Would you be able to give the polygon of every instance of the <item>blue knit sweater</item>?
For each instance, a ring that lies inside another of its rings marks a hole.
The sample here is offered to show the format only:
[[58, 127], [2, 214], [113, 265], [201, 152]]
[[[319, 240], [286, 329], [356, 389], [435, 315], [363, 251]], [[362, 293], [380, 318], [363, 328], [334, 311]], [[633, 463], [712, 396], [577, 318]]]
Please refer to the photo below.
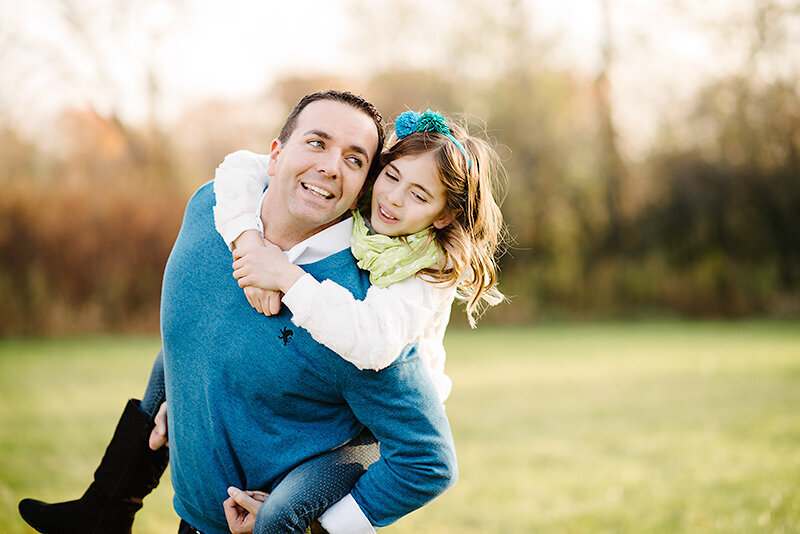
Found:
[[[361, 371], [313, 340], [306, 331], [294, 326], [285, 307], [278, 316], [266, 317], [252, 309], [232, 276], [230, 253], [214, 229], [212, 210], [214, 198], [211, 182], [198, 190], [189, 202], [181, 229], [164, 272], [161, 309], [161, 324], [169, 416], [170, 460], [177, 515], [207, 534], [229, 533], [222, 506], [228, 486], [269, 491], [287, 471], [310, 457], [344, 444], [367, 426], [381, 443], [381, 459], [370, 467], [353, 490], [353, 496], [372, 524], [383, 527], [438, 496], [456, 480], [455, 455], [449, 426], [431, 381], [413, 347], [407, 347], [394, 365], [380, 372]], [[330, 278], [363, 299], [369, 286], [367, 273], [360, 271], [348, 249], [303, 267], [318, 280]]]

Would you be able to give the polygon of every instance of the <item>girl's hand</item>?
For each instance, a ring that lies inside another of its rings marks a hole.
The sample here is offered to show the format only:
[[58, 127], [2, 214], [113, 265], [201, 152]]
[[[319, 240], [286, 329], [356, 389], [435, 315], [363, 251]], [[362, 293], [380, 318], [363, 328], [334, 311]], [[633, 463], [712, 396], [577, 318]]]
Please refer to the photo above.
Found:
[[280, 312], [282, 293], [278, 291], [268, 290], [253, 286], [246, 286], [243, 289], [249, 303], [254, 308], [260, 313], [262, 313], [266, 316], [271, 316], [276, 315]]
[[264, 247], [264, 240], [261, 236], [258, 231], [250, 229], [252, 230], [246, 230], [239, 235], [232, 243], [234, 250], [239, 250], [241, 253], [256, 248]]
[[[262, 313], [267, 316], [277, 315], [280, 311], [281, 303], [281, 296], [280, 292], [268, 290], [253, 286], [248, 286], [243, 288], [244, 292], [249, 304], [260, 313]], [[242, 255], [251, 250], [264, 247], [266, 243], [257, 230], [246, 230], [233, 241], [234, 253], [234, 260], [237, 254]]]
[[223, 502], [223, 507], [231, 534], [252, 534], [256, 516], [259, 509], [268, 496], [268, 494], [260, 491], [243, 491], [234, 487], [228, 487], [228, 493], [230, 497]]
[[255, 286], [265, 290], [281, 291], [286, 292], [305, 272], [299, 267], [290, 263], [279, 248], [265, 240], [265, 246], [241, 251], [237, 248], [233, 253], [234, 261], [233, 265], [234, 271], [233, 275], [238, 281], [240, 287]]

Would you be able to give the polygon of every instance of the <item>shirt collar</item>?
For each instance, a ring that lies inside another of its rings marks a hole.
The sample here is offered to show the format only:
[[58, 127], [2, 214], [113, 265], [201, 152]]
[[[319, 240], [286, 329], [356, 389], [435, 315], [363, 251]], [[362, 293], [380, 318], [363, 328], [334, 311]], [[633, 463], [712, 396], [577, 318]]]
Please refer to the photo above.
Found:
[[[295, 245], [284, 253], [289, 262], [299, 265], [310, 264], [328, 257], [350, 247], [350, 241], [353, 229], [353, 219], [349, 216], [342, 221], [330, 226]], [[261, 218], [261, 210], [266, 190], [257, 206], [255, 217], [259, 232], [263, 237], [264, 230]]]

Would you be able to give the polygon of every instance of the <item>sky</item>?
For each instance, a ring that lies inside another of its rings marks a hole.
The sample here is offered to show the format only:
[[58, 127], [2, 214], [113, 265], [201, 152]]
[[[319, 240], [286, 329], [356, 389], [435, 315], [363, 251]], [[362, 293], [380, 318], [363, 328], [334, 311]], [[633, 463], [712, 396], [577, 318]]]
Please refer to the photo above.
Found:
[[[284, 73], [330, 72], [337, 64], [346, 65], [343, 41], [345, 36], [343, 16], [335, 1], [305, 0], [301, 2], [282, 2], [239, 0], [179, 0], [175, 2], [148, 0], [141, 2], [143, 9], [129, 10], [118, 21], [97, 13], [111, 10], [95, 7], [105, 2], [94, 0], [72, 0], [79, 8], [77, 13], [101, 45], [91, 49], [66, 28], [58, 0], [0, 0], [0, 31], [13, 32], [22, 46], [4, 63], [33, 64], [26, 76], [32, 94], [38, 93], [61, 77], [69, 79], [55, 92], [50, 92], [44, 100], [37, 98], [35, 105], [45, 112], [88, 102], [102, 111], [114, 103], [126, 119], [140, 118], [147, 104], [143, 100], [147, 64], [157, 71], [164, 99], [162, 108], [172, 118], [197, 101], [212, 98], [234, 98], [252, 95]], [[92, 67], [92, 62], [101, 64], [106, 75], [100, 78]], [[30, 59], [49, 50], [47, 59]], [[302, 18], [302, 32], [292, 30]]]
[[[148, 67], [156, 73], [159, 121], [176, 120], [187, 108], [203, 100], [249, 98], [260, 93], [281, 76], [330, 74], [357, 77], [368, 67], [353, 31], [361, 19], [351, 0], [305, 0], [301, 2], [254, 0], [51, 0], [0, 0], [0, 117], [33, 125], [30, 116], [49, 117], [65, 107], [91, 105], [102, 113], [114, 109], [126, 120], [134, 122], [146, 119]], [[607, 0], [611, 3], [613, 43], [617, 51], [615, 68], [611, 73], [618, 122], [630, 139], [652, 136], [660, 111], [688, 100], [699, 83], [735, 69], [743, 54], [742, 42], [721, 43], [708, 37], [707, 23], [725, 24], [725, 17], [747, 7], [747, 0], [708, 0], [699, 4], [680, 0]], [[569, 68], [591, 78], [600, 67], [600, 0], [528, 0], [529, 30], [538, 38], [550, 39], [556, 45], [547, 60], [557, 68]], [[81, 27], [88, 28], [89, 39], [82, 40]]]

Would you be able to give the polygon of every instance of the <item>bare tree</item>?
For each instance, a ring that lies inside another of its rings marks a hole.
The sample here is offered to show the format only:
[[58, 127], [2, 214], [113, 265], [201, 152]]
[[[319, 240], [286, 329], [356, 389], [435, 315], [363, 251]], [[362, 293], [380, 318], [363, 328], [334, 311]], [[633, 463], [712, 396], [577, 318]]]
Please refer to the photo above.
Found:
[[[15, 110], [17, 120], [37, 113], [45, 102], [70, 94], [73, 102], [96, 108], [103, 114], [115, 120], [121, 120], [126, 94], [138, 92], [148, 109], [145, 115], [151, 127], [155, 127], [161, 82], [161, 75], [157, 62], [159, 44], [168, 26], [176, 21], [185, 0], [143, 0], [139, 2], [128, 2], [124, 0], [30, 0], [26, 5], [26, 10], [12, 11], [8, 6], [0, 5], [9, 11], [9, 17], [0, 17], [0, 68], [0, 113]], [[140, 76], [121, 75], [119, 65], [122, 60], [128, 62]], [[159, 17], [150, 16], [153, 11], [159, 11]], [[141, 49], [147, 51], [140, 61]]]
[[605, 243], [613, 252], [618, 252], [623, 244], [625, 193], [628, 172], [618, 147], [618, 134], [614, 121], [609, 72], [613, 66], [614, 55], [610, 0], [599, 0], [600, 13], [601, 41], [600, 45], [601, 55], [600, 69], [593, 85], [597, 108], [599, 126], [598, 131], [599, 137], [598, 142], [600, 167], [599, 174], [605, 183], [605, 201], [608, 220]]

